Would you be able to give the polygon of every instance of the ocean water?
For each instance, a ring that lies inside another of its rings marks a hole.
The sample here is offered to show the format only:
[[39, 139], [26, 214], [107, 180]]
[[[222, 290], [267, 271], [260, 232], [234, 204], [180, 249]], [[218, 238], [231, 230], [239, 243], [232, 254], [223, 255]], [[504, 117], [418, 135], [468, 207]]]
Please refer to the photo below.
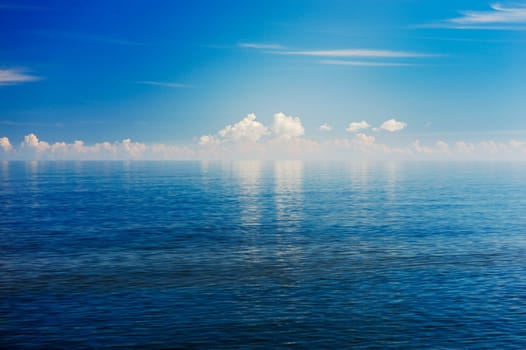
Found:
[[27, 348], [265, 348], [343, 348], [526, 349], [526, 163], [428, 163], [248, 162], [0, 162], [0, 347], [6, 349]]

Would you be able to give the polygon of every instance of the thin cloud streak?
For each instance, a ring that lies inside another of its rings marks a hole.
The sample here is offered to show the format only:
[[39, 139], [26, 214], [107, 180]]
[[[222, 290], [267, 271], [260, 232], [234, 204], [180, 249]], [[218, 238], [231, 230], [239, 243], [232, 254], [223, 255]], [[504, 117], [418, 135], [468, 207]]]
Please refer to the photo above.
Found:
[[497, 3], [495, 4], [491, 4], [492, 11], [468, 11], [462, 12], [464, 16], [455, 18], [449, 20], [449, 22], [461, 24], [470, 24], [509, 23], [526, 23], [526, 4], [519, 7], [506, 7]]
[[173, 88], [183, 88], [181, 89], [190, 88], [194, 88], [194, 86], [192, 85], [185, 84], [174, 82], [170, 82], [150, 81], [136, 81], [137, 84], [149, 85], [154, 86], [166, 87]]
[[464, 30], [526, 30], [526, 26], [519, 24], [526, 24], [526, 4], [521, 4], [514, 7], [508, 7], [497, 3], [490, 5], [491, 10], [485, 11], [461, 11], [462, 16], [448, 19], [441, 22], [416, 26], [422, 28], [444, 28]]
[[402, 51], [386, 50], [357, 49], [356, 49], [342, 49], [338, 50], [318, 50], [290, 51], [276, 51], [271, 53], [286, 55], [312, 56], [315, 57], [353, 57], [376, 58], [411, 58], [432, 57], [436, 57], [441, 55], [423, 53]]
[[359, 66], [382, 67], [382, 66], [386, 67], [395, 66], [414, 66], [418, 64], [403, 63], [385, 62], [378, 62], [358, 61], [336, 60], [322, 60], [318, 62], [319, 64], [330, 65], [340, 65]]
[[285, 48], [281, 45], [277, 44], [254, 43], [240, 43], [239, 42], [238, 47], [245, 48], [259, 49], [268, 50], [279, 49], [283, 49]]
[[508, 25], [460, 25], [449, 23], [435, 23], [433, 24], [427, 24], [414, 26], [414, 28], [439, 28], [446, 29], [469, 30], [493, 30], [502, 31], [506, 30], [511, 31], [522, 31], [526, 30], [526, 26]]
[[339, 49], [317, 50], [293, 50], [281, 45], [275, 44], [240, 43], [237, 47], [249, 48], [261, 50], [266, 54], [299, 56], [327, 58], [361, 58], [366, 60], [352, 60], [330, 59], [325, 59], [317, 62], [318, 64], [329, 65], [367, 66], [372, 67], [380, 67], [411, 66], [416, 65], [411, 63], [397, 62], [389, 62], [367, 61], [367, 59], [375, 59], [382, 58], [386, 59], [399, 58], [416, 58], [439, 57], [444, 55], [416, 52], [389, 50], [361, 49]]
[[23, 69], [15, 68], [9, 69], [0, 69], [0, 85], [14, 85], [41, 80], [44, 78], [36, 76], [26, 73]]

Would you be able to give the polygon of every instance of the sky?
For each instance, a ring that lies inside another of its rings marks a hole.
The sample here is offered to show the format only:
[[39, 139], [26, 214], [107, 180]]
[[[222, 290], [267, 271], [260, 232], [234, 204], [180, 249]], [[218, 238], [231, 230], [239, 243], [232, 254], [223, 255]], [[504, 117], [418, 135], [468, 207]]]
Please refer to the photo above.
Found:
[[387, 0], [173, 1], [32, 1], [0, 0], [0, 159], [312, 159], [395, 159], [526, 160], [526, 1], [505, 2], [430, 0]]

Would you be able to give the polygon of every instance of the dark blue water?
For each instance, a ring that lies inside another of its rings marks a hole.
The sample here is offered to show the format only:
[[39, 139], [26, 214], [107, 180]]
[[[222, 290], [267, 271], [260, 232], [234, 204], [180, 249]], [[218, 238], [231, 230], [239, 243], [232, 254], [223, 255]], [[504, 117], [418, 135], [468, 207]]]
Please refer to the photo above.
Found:
[[0, 347], [5, 348], [289, 348], [526, 348], [526, 164], [385, 163], [231, 162], [0, 162]]

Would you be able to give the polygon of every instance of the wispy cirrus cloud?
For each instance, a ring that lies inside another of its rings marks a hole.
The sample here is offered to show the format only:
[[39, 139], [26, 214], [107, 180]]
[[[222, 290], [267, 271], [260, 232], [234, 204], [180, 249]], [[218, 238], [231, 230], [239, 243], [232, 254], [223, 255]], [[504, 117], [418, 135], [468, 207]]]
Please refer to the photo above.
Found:
[[486, 11], [460, 11], [461, 16], [447, 19], [437, 23], [433, 23], [419, 26], [420, 27], [463, 29], [498, 30], [526, 30], [526, 3], [518, 4], [511, 6], [506, 6], [499, 3], [490, 4], [490, 9]]
[[281, 45], [277, 44], [267, 43], [238, 43], [237, 46], [243, 48], [262, 49], [267, 50], [271, 50], [284, 49], [285, 47]]
[[344, 60], [322, 60], [317, 63], [327, 65], [336, 65], [359, 66], [380, 67], [407, 66], [414, 66], [418, 64], [409, 63], [389, 62], [367, 61]]
[[350, 58], [354, 57], [371, 58], [407, 58], [430, 57], [435, 57], [439, 55], [424, 53], [403, 51], [387, 50], [361, 49], [337, 49], [333, 50], [284, 50], [272, 52], [276, 54], [305, 56], [322, 57], [338, 57], [343, 58], [345, 57]]
[[11, 68], [9, 69], [0, 69], [0, 85], [14, 85], [41, 80], [44, 78], [27, 73], [25, 69], [17, 68]]
[[136, 81], [137, 84], [147, 85], [163, 87], [174, 88], [183, 88], [181, 89], [190, 88], [194, 88], [194, 86], [192, 85], [175, 82], [171, 82], [153, 81], [145, 80], [147, 81]]
[[463, 12], [463, 16], [451, 19], [449, 22], [463, 24], [470, 24], [509, 23], [526, 23], [526, 3], [516, 7], [506, 7], [500, 4], [490, 4], [492, 11], [469, 11]]
[[[316, 63], [325, 65], [348, 66], [379, 67], [414, 66], [414, 62], [391, 62], [390, 59], [416, 59], [443, 56], [438, 54], [427, 53], [395, 50], [367, 49], [359, 48], [335, 49], [312, 50], [310, 49], [294, 49], [286, 47], [282, 45], [276, 44], [241, 43], [238, 47], [262, 50], [267, 54], [324, 58]], [[352, 60], [352, 58], [359, 58], [359, 60]]]

